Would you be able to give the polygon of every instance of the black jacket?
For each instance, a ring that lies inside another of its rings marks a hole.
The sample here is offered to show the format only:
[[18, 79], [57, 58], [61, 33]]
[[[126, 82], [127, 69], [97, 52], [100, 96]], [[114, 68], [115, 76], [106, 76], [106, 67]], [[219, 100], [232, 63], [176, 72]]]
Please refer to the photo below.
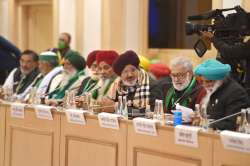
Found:
[[[239, 112], [243, 108], [245, 108], [249, 106], [249, 99], [247, 94], [244, 88], [231, 78], [226, 78], [223, 83], [211, 96], [208, 104], [207, 109], [208, 118], [216, 120], [235, 113]], [[235, 130], [236, 128], [236, 116], [231, 118], [230, 118], [214, 124], [211, 127], [222, 130]]]
[[3, 84], [10, 71], [19, 66], [19, 62], [20, 56], [21, 53], [19, 49], [7, 40], [4, 37], [0, 36], [0, 84]]
[[[223, 63], [230, 64], [232, 68], [231, 76], [245, 88], [250, 96], [250, 40], [249, 40], [245, 43], [238, 43], [230, 44], [222, 40], [217, 38], [213, 38], [213, 40], [212, 40], [214, 45], [220, 54], [219, 55], [217, 58], [219, 60]], [[246, 74], [242, 77], [238, 71], [237, 73], [237, 68], [236, 70], [238, 64], [240, 64], [242, 68], [242, 69], [245, 73]]]

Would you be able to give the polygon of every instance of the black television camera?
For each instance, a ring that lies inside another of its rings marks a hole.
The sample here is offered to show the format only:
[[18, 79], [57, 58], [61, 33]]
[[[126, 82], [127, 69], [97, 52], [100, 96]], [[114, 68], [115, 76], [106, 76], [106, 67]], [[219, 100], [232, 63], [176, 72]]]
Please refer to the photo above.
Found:
[[[187, 17], [189, 21], [200, 20], [208, 20], [213, 19], [213, 24], [209, 25], [199, 24], [194, 24], [190, 22], [186, 22], [185, 27], [186, 31], [186, 35], [191, 35], [196, 34], [200, 35], [200, 31], [206, 31], [213, 32], [215, 37], [220, 38], [226, 41], [227, 42], [234, 43], [243, 42], [244, 37], [250, 35], [250, 13], [248, 13], [243, 9], [239, 6], [237, 6], [233, 8], [221, 9], [216, 9], [203, 14], [191, 16]], [[198, 56], [201, 57], [204, 55], [207, 50], [206, 44], [200, 39], [196, 42], [194, 48]], [[223, 15], [223, 12], [228, 11], [232, 11], [230, 10], [235, 10], [236, 13], [229, 14], [226, 16]]]

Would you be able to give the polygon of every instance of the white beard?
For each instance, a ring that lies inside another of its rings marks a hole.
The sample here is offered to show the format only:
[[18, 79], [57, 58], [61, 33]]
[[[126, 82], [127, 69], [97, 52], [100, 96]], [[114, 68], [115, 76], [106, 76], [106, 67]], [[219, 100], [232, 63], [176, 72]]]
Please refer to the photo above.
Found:
[[191, 80], [190, 80], [188, 76], [184, 79], [186, 80], [180, 85], [181, 84], [176, 84], [173, 80], [172, 84], [173, 82], [173, 86], [176, 90], [181, 91], [185, 89], [189, 84]]
[[132, 87], [136, 85], [137, 84], [137, 80], [136, 79], [131, 82], [126, 81], [122, 81], [125, 86]]
[[216, 81], [214, 85], [212, 86], [214, 87], [206, 88], [205, 88], [207, 93], [213, 93], [214, 92], [222, 85], [223, 81], [219, 80], [217, 81]]
[[60, 86], [61, 87], [66, 85], [71, 77], [72, 77], [72, 75], [64, 71], [63, 73], [62, 80]]
[[64, 71], [67, 73], [72, 76], [76, 74], [77, 72], [77, 70], [75, 69], [70, 71]]
[[90, 69], [89, 74], [92, 80], [99, 80], [99, 75], [95, 73], [93, 73]]
[[201, 104], [205, 106], [206, 108], [208, 104], [211, 96], [218, 88], [222, 85], [223, 81], [216, 81], [216, 82], [213, 87], [209, 88], [205, 88], [206, 92], [206, 94], [201, 101]]

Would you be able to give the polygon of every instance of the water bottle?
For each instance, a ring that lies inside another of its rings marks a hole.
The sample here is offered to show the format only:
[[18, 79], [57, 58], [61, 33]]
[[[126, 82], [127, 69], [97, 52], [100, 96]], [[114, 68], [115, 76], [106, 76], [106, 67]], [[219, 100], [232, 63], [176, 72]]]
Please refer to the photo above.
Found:
[[123, 102], [122, 103], [123, 107], [122, 112], [124, 118], [127, 119], [128, 119], [128, 113], [127, 100], [126, 96], [123, 96], [123, 101], [122, 99]]
[[174, 126], [181, 125], [182, 123], [182, 112], [180, 110], [176, 110], [175, 112], [174, 110]]
[[202, 106], [200, 110], [201, 120], [201, 126], [203, 130], [208, 130], [209, 125], [208, 121], [208, 117], [206, 107], [207, 106], [203, 105]]
[[162, 100], [160, 100], [156, 99], [155, 101], [155, 105], [153, 119], [158, 121], [163, 125], [165, 124], [164, 119], [164, 117], [163, 104]]
[[118, 102], [116, 104], [116, 114], [121, 115], [122, 115], [123, 104], [122, 97], [123, 96], [118, 96]]

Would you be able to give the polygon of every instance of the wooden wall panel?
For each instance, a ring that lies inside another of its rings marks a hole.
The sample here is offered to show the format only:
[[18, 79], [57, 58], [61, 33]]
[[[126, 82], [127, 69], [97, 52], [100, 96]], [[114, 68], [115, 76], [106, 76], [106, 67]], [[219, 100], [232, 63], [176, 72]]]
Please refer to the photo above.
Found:
[[214, 153], [213, 156], [214, 161], [213, 166], [249, 166], [250, 164], [250, 154], [248, 153], [244, 153], [231, 150], [228, 150], [224, 149], [223, 145], [221, 142], [220, 137], [217, 137], [219, 138], [213, 140]]
[[58, 113], [54, 113], [53, 116], [54, 120], [50, 121], [51, 120], [42, 120], [36, 118], [34, 110], [31, 108], [27, 108], [25, 111], [25, 118], [23, 119], [14, 118], [10, 117], [10, 111], [6, 111], [6, 142], [5, 147], [6, 145], [5, 156], [5, 165], [14, 166], [21, 166], [19, 165], [26, 166], [59, 166], [59, 144], [60, 138], [59, 140], [60, 132], [60, 116]]
[[65, 115], [62, 115], [61, 128], [61, 147], [60, 145], [61, 153], [60, 158], [62, 166], [76, 166], [85, 165], [98, 166], [102, 165], [113, 166], [126, 166], [126, 136], [127, 132], [126, 123], [120, 121], [120, 129], [118, 130], [102, 128], [99, 125], [98, 120], [96, 116], [86, 115], [87, 125], [83, 125], [69, 124], [66, 119]]
[[199, 135], [199, 147], [197, 148], [188, 147], [186, 146], [176, 145], [174, 141], [174, 135], [173, 128], [169, 127], [160, 127], [159, 125], [158, 132], [158, 136], [154, 137], [155, 136], [150, 136], [138, 134], [135, 133], [132, 123], [128, 125], [128, 144], [127, 148], [128, 160], [128, 166], [149, 166], [153, 164], [151, 163], [156, 163], [160, 165], [164, 165], [171, 166], [177, 166], [175, 165], [182, 166], [212, 166], [212, 139], [203, 135]]

